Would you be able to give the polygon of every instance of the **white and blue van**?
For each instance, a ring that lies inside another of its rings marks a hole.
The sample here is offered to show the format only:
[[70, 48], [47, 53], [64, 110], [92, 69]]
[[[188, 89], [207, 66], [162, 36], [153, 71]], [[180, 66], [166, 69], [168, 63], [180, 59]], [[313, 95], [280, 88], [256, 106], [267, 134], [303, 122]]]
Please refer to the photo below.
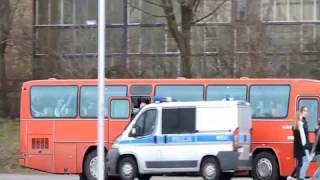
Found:
[[139, 112], [126, 129], [118, 138], [107, 155], [107, 171], [110, 176], [118, 175], [125, 180], [132, 180], [136, 178], [143, 179], [150, 179], [152, 175], [171, 174], [187, 174], [200, 175], [206, 180], [231, 179], [232, 172], [239, 170], [248, 170], [250, 167], [251, 154], [250, 150], [251, 138], [251, 111], [249, 103], [240, 101], [203, 101], [199, 102], [175, 102], [155, 103], [147, 105]]

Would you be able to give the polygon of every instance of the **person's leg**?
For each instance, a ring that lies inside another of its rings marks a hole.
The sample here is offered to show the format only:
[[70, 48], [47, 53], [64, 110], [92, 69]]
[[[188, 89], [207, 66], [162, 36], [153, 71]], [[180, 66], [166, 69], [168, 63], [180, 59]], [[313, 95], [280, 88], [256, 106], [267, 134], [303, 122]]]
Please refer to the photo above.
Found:
[[316, 155], [316, 159], [318, 166], [318, 167], [313, 176], [314, 178], [314, 179], [318, 180], [316, 179], [320, 179], [320, 155]]
[[302, 160], [302, 156], [301, 158], [297, 158], [296, 174], [296, 178], [299, 180], [300, 176], [300, 171], [303, 163]]
[[308, 169], [310, 161], [309, 163], [307, 156], [303, 156], [302, 161], [302, 166], [300, 170], [300, 176], [299, 176], [301, 180], [304, 180], [306, 175], [306, 172]]

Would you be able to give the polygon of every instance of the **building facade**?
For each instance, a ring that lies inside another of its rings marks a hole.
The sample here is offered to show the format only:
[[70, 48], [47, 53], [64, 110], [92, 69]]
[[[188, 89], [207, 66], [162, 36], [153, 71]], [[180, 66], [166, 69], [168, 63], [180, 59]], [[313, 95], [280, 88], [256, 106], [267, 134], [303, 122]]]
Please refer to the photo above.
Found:
[[[258, 77], [304, 77], [316, 78], [320, 75], [313, 70], [311, 74], [297, 72], [303, 67], [310, 69], [308, 65], [320, 68], [317, 60], [320, 47], [317, 40], [320, 36], [320, 0], [235, 0], [231, 1], [217, 0], [202, 0], [197, 12], [196, 18], [202, 17], [219, 7], [217, 12], [193, 26], [191, 43], [192, 47], [193, 76], [198, 77], [237, 77], [241, 76]], [[110, 77], [176, 77], [180, 75], [180, 63], [179, 52], [175, 43], [167, 28], [162, 8], [144, 0], [106, 0], [106, 39], [107, 69]], [[35, 77], [41, 78], [51, 75], [44, 71], [49, 59], [52, 59], [52, 73], [61, 72], [63, 77], [95, 75], [97, 46], [97, 0], [34, 0], [34, 15], [34, 64], [39, 64], [34, 69]], [[175, 11], [179, 20], [179, 7], [177, 1]], [[73, 72], [72, 67], [79, 68]]]
[[[192, 69], [193, 77], [207, 77], [211, 78], [228, 77], [264, 77], [307, 78], [320, 79], [320, 0], [201, 0], [194, 19], [198, 19], [218, 10], [210, 16], [200, 21], [192, 27], [191, 45], [192, 49]], [[16, 25], [23, 24], [21, 20], [30, 26], [22, 27], [30, 32], [13, 31], [12, 36], [28, 37], [30, 34], [30, 40], [24, 40], [31, 43], [31, 48], [19, 47], [29, 52], [31, 56], [21, 56], [23, 51], [18, 51], [14, 45], [7, 47], [6, 54], [8, 84], [12, 90], [10, 96], [14, 96], [17, 105], [20, 82], [30, 79], [43, 79], [52, 77], [63, 78], [95, 78], [97, 67], [97, 12], [98, 0], [32, 0], [25, 3], [20, 12], [31, 15], [17, 17]], [[114, 78], [173, 78], [181, 76], [180, 54], [176, 44], [167, 27], [165, 16], [162, 9], [156, 5], [161, 0], [106, 0], [106, 67], [107, 77]], [[179, 22], [180, 16], [179, 1], [173, 0], [176, 17]]]

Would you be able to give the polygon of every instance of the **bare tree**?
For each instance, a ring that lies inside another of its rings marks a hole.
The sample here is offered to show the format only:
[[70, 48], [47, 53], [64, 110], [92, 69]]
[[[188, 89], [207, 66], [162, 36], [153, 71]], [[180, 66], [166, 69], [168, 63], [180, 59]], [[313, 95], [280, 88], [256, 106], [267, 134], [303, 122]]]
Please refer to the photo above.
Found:
[[7, 102], [7, 82], [6, 69], [6, 65], [4, 57], [5, 50], [9, 39], [9, 33], [11, 28], [12, 20], [12, 14], [11, 10], [10, 1], [8, 0], [2, 0], [0, 4], [0, 70], [1, 88], [2, 92], [1, 90], [0, 98], [2, 99], [3, 105], [3, 115], [6, 116], [8, 115], [8, 106], [6, 106]]
[[[162, 9], [164, 13], [161, 15], [154, 14], [145, 9], [135, 6], [129, 2], [130, 6], [139, 10], [147, 14], [151, 15], [155, 17], [162, 17], [166, 19], [168, 30], [172, 36], [175, 41], [180, 52], [181, 60], [181, 75], [187, 78], [192, 77], [191, 67], [192, 63], [191, 55], [192, 57], [191, 48], [191, 30], [192, 26], [216, 14], [219, 9], [229, 0], [219, 0], [218, 6], [213, 7], [212, 11], [207, 14], [200, 17], [197, 14], [199, 10], [200, 3], [204, 0], [162, 0], [158, 1], [144, 0], [144, 2]], [[180, 17], [180, 19], [177, 18]]]

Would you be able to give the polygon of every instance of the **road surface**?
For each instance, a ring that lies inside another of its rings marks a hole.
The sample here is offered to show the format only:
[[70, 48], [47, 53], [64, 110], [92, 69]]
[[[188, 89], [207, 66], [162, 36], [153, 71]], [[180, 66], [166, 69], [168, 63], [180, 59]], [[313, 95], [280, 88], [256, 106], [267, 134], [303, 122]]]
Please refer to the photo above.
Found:
[[[79, 177], [75, 175], [26, 175], [8, 174], [0, 174], [0, 180], [79, 180]], [[189, 177], [154, 177], [150, 180], [200, 180], [203, 178]], [[253, 180], [250, 178], [234, 178], [231, 180]]]

